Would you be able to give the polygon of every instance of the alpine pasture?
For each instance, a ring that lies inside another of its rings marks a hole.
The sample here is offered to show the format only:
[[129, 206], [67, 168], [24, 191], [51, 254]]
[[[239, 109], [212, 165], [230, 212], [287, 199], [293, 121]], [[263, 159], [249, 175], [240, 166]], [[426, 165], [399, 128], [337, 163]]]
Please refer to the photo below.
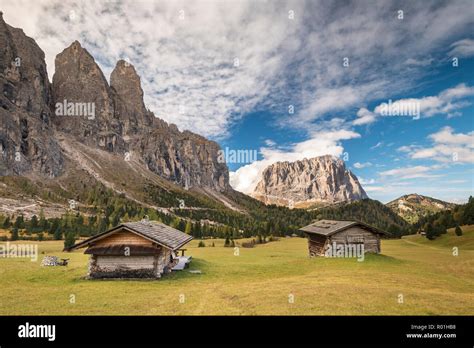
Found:
[[[194, 256], [189, 269], [168, 275], [159, 280], [86, 280], [88, 256], [82, 250], [70, 253], [62, 252], [63, 241], [38, 242], [40, 254], [36, 263], [24, 258], [0, 258], [0, 274], [2, 281], [0, 315], [472, 315], [474, 308], [474, 226], [463, 226], [464, 236], [457, 237], [452, 229], [435, 241], [429, 241], [418, 235], [407, 236], [401, 239], [382, 241], [382, 255], [367, 255], [362, 263], [354, 259], [308, 257], [307, 242], [304, 238], [286, 238], [249, 248], [225, 248], [223, 240], [205, 240], [206, 247], [198, 247], [199, 240], [195, 240], [188, 244], [186, 254]], [[46, 255], [55, 255], [61, 258], [70, 258], [69, 265], [64, 267], [41, 267], [41, 259]], [[192, 273], [188, 270], [200, 270], [201, 274]], [[458, 254], [453, 256], [453, 247], [457, 248]]]

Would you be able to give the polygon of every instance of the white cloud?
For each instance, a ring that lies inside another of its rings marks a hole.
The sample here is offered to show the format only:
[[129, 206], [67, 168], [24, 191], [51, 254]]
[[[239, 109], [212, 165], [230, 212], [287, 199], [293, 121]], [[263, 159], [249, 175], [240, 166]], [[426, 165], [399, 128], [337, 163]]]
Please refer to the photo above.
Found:
[[276, 145], [277, 145], [275, 141], [274, 143], [274, 141], [270, 139], [266, 139], [265, 142], [265, 143], [268, 147], [272, 147]]
[[450, 57], [465, 58], [470, 57], [474, 55], [474, 40], [472, 39], [464, 39], [456, 42], [451, 45], [452, 48], [449, 54]]
[[358, 125], [370, 124], [376, 121], [376, 119], [377, 115], [370, 111], [366, 108], [362, 108], [358, 110], [357, 114], [357, 118], [353, 121], [353, 125], [359, 126]]
[[[6, 21], [13, 26], [22, 28], [35, 39], [45, 52], [50, 79], [54, 70], [54, 57], [76, 39], [97, 59], [107, 77], [119, 58], [127, 58], [141, 75], [146, 104], [158, 116], [183, 128], [216, 138], [225, 137], [234, 123], [248, 112], [262, 107], [287, 115], [288, 104], [294, 105], [297, 113], [285, 124], [306, 129], [308, 124], [328, 113], [363, 104], [370, 100], [383, 98], [387, 92], [396, 93], [411, 86], [419, 74], [416, 67], [406, 72], [401, 68], [416, 50], [418, 57], [428, 56], [433, 49], [441, 47], [452, 37], [459, 38], [473, 18], [465, 9], [470, 1], [458, 0], [436, 6], [407, 3], [403, 7], [410, 16], [405, 17], [403, 25], [386, 19], [396, 15], [392, 7], [380, 4], [369, 6], [363, 2], [350, 1], [343, 6], [330, 6], [324, 1], [204, 1], [115, 1], [47, 0], [34, 2], [27, 0], [3, 1], [1, 5]], [[452, 49], [461, 49], [471, 41], [455, 41]], [[367, 116], [355, 121], [355, 125], [371, 123], [371, 117]], [[295, 19], [288, 19], [288, 9], [294, 10]], [[343, 66], [343, 58], [349, 58], [349, 67]]]
[[260, 149], [263, 159], [241, 167], [236, 171], [230, 173], [230, 182], [233, 188], [244, 193], [251, 193], [254, 189], [260, 179], [261, 174], [266, 167], [274, 163], [281, 161], [293, 161], [325, 155], [339, 156], [343, 154], [343, 148], [340, 143], [341, 140], [351, 139], [361, 137], [356, 132], [345, 130], [334, 131], [314, 132], [311, 138], [305, 141], [299, 143], [293, 144], [289, 150], [285, 150], [274, 148], [264, 147]]
[[454, 133], [454, 130], [450, 127], [445, 127], [428, 137], [433, 141], [433, 147], [406, 147], [405, 149], [410, 152], [411, 159], [432, 159], [444, 163], [450, 163], [454, 164], [459, 163], [474, 163], [474, 131], [465, 134], [463, 133]]
[[418, 59], [410, 58], [405, 61], [406, 66], [407, 65], [414, 66], [418, 66], [423, 67], [431, 65], [434, 59], [432, 58]]
[[370, 148], [371, 150], [381, 147], [383, 144], [383, 142], [378, 142], [378, 143], [371, 147]]
[[[466, 97], [474, 95], [474, 87], [467, 86], [464, 84], [460, 84], [455, 87], [444, 90], [437, 96], [431, 96], [420, 98], [408, 98], [397, 100], [392, 103], [393, 106], [410, 105], [419, 105], [420, 117], [430, 117], [443, 114], [448, 116], [452, 116], [456, 115], [455, 111], [463, 107], [470, 105], [468, 102], [459, 100]], [[380, 115], [382, 114], [383, 104], [381, 104], [374, 109], [374, 112]]]
[[[361, 177], [358, 177], [358, 180], [361, 185], [372, 185], [372, 184], [376, 183], [375, 179], [367, 179], [367, 180]], [[365, 190], [365, 186], [364, 187]]]
[[372, 165], [372, 163], [371, 162], [367, 162], [363, 163], [356, 162], [355, 164], [354, 162], [354, 167], [358, 169], [366, 168], [367, 167], [371, 167]]
[[423, 178], [433, 178], [441, 176], [433, 173], [434, 168], [426, 166], [414, 166], [412, 167], [407, 167], [399, 168], [385, 171], [378, 173], [383, 177], [390, 177], [402, 180], [408, 179]]
[[458, 116], [459, 112], [458, 110], [472, 104], [464, 98], [474, 96], [474, 87], [462, 83], [452, 88], [449, 88], [441, 92], [436, 96], [431, 96], [419, 98], [406, 98], [382, 103], [375, 107], [372, 112], [365, 108], [360, 108], [357, 113], [357, 117], [352, 123], [357, 126], [376, 122], [379, 117], [384, 116], [388, 109], [393, 110], [409, 110], [420, 114], [415, 114], [411, 113], [406, 115], [414, 118], [427, 117], [431, 117], [437, 115], [445, 115], [449, 117]]
[[364, 190], [367, 192], [385, 192], [387, 191], [387, 187], [385, 186], [364, 186]]
[[[117, 60], [125, 58], [134, 65], [141, 78], [145, 95], [145, 103], [158, 117], [178, 125], [179, 129], [189, 129], [203, 135], [218, 138], [225, 137], [233, 123], [243, 114], [252, 110], [270, 91], [278, 74], [287, 65], [286, 52], [294, 49], [287, 41], [297, 42], [298, 21], [289, 21], [286, 7], [248, 1], [229, 2], [215, 1], [113, 1], [49, 0], [38, 2], [20, 0], [16, 1], [2, 1], [1, 7], [5, 20], [14, 26], [24, 28], [26, 34], [32, 36], [45, 52], [50, 80], [54, 72], [54, 57], [75, 40], [79, 41], [95, 58], [108, 78]], [[291, 8], [298, 13], [304, 13], [296, 2]]]

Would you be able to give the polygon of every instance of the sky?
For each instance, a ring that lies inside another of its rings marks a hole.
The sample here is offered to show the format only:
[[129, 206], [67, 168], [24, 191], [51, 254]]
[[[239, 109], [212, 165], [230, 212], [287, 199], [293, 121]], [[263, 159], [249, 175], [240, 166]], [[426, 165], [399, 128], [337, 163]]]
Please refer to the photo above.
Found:
[[54, 57], [76, 39], [92, 54], [108, 79], [117, 61], [122, 58], [134, 65], [141, 78], [147, 107], [164, 120], [217, 141], [227, 153], [239, 151], [257, 153], [257, 159], [247, 164], [248, 157], [229, 163], [231, 184], [237, 190], [250, 194], [257, 183], [263, 168], [278, 161], [293, 161], [328, 154], [340, 157], [358, 178], [369, 197], [385, 203], [404, 194], [417, 193], [453, 202], [464, 202], [474, 191], [474, 4], [471, 0], [431, 1], [350, 1], [334, 0], [312, 1], [216, 0], [198, 1], [136, 1], [0, 0], [5, 22], [22, 29], [44, 49], [49, 78], [54, 75]]

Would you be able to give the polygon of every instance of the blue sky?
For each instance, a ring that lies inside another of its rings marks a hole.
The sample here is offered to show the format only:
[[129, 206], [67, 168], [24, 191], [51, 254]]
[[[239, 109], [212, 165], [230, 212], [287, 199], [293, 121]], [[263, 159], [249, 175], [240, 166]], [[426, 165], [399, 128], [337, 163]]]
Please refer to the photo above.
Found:
[[[258, 160], [252, 163], [229, 163], [232, 187], [247, 193], [251, 192], [263, 168], [277, 161], [294, 160], [328, 154], [341, 157], [358, 177], [370, 197], [386, 202], [401, 195], [415, 192], [450, 201], [461, 202], [474, 192], [474, 34], [474, 3], [470, 0], [436, 1], [263, 1], [120, 1], [71, 1], [45, 0], [37, 2], [0, 0], [6, 22], [20, 28], [36, 40], [45, 53], [50, 80], [54, 73], [54, 57], [76, 39], [94, 56], [108, 78], [117, 60], [125, 59], [134, 65], [141, 77], [147, 106], [160, 118], [215, 140], [225, 149], [259, 151]], [[383, 107], [390, 100], [397, 105], [419, 106], [419, 118], [384, 115]], [[458, 67], [453, 66], [453, 57], [458, 58]]]

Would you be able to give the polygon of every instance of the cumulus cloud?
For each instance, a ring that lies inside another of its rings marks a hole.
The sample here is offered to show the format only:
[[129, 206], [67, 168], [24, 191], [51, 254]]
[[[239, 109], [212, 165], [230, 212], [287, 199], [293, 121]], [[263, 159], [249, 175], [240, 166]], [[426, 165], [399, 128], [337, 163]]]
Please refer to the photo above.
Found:
[[437, 115], [445, 115], [448, 117], [459, 116], [459, 110], [472, 104], [466, 98], [474, 96], [474, 87], [462, 83], [454, 87], [449, 88], [441, 92], [436, 96], [431, 96], [419, 98], [406, 98], [382, 103], [375, 107], [373, 111], [363, 108], [359, 109], [357, 113], [357, 117], [351, 124], [356, 125], [370, 124], [377, 121], [380, 117], [384, 116], [397, 115], [402, 114], [403, 109], [408, 113], [404, 116], [410, 116], [414, 118], [429, 117]]
[[355, 126], [367, 124], [370, 124], [376, 121], [376, 119], [377, 115], [366, 108], [362, 108], [358, 110], [357, 114], [357, 118], [352, 122]]
[[421, 147], [417, 146], [404, 148], [403, 150], [410, 151], [411, 158], [416, 159], [432, 159], [439, 162], [446, 163], [474, 163], [474, 131], [467, 133], [454, 133], [454, 130], [450, 127], [444, 127], [439, 131], [430, 135], [429, 138], [434, 144], [430, 147]]

